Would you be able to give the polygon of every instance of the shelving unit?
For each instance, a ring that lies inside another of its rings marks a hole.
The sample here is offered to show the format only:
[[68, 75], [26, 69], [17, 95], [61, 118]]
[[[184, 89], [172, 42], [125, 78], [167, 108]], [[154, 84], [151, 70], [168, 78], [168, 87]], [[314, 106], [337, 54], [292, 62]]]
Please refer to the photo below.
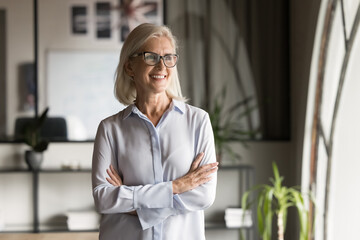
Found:
[[[39, 174], [56, 174], [63, 173], [67, 174], [78, 173], [91, 173], [91, 168], [74, 170], [70, 169], [42, 169], [38, 171], [32, 171], [25, 169], [18, 169], [14, 168], [12, 169], [0, 169], [0, 174], [25, 173], [32, 174], [32, 185], [33, 189], [32, 193], [33, 203], [32, 202], [33, 210], [33, 228], [32, 232], [36, 233], [43, 232], [68, 232], [68, 230], [64, 229], [40, 230], [39, 225]], [[234, 166], [220, 166], [219, 171], [219, 177], [221, 177], [221, 174], [229, 175], [231, 171], [235, 171], [238, 177], [237, 183], [232, 182], [236, 187], [239, 194], [238, 199], [241, 199], [242, 194], [250, 188], [254, 183], [254, 171], [253, 167], [246, 165], [238, 165]], [[241, 228], [246, 236], [246, 240], [253, 239], [254, 231], [254, 227], [232, 228], [227, 228], [224, 219], [217, 216], [217, 218], [210, 219], [206, 219], [205, 227], [207, 231], [225, 230], [240, 231]], [[220, 206], [220, 211], [224, 212], [228, 206]], [[223, 196], [219, 195], [216, 199], [221, 200]], [[88, 231], [97, 231], [96, 229]], [[218, 189], [222, 187], [218, 185]], [[240, 206], [240, 201], [237, 205]]]
[[[255, 239], [255, 229], [254, 225], [255, 221], [255, 213], [253, 209], [252, 217], [253, 221], [253, 225], [250, 227], [228, 228], [225, 223], [224, 214], [226, 208], [231, 207], [241, 207], [241, 199], [244, 193], [252, 187], [255, 183], [255, 172], [253, 167], [249, 165], [220, 165], [218, 175], [217, 197], [213, 206], [215, 205], [215, 211], [221, 213], [214, 217], [214, 219], [211, 218], [206, 220], [206, 230], [213, 231], [217, 230], [238, 231], [243, 233], [244, 239], [249, 240]], [[232, 198], [237, 198], [238, 202], [233, 205], [227, 205], [222, 202], [225, 197], [222, 192], [222, 190], [230, 188], [230, 191], [231, 192], [235, 192], [235, 195], [231, 195]], [[225, 182], [225, 186], [222, 185], [222, 182]], [[238, 179], [233, 179], [234, 175]], [[211, 211], [212, 206], [208, 211]], [[231, 189], [233, 187], [237, 189]], [[236, 180], [232, 182], [231, 180]]]
[[[11, 169], [0, 169], [0, 174], [7, 173], [27, 173], [32, 174], [32, 186], [33, 192], [32, 190], [33, 204], [33, 233], [40, 233], [39, 226], [39, 174], [46, 174], [67, 173], [90, 173], [92, 169], [42, 169], [34, 171], [29, 170], [25, 169], [19, 169], [13, 168]], [[61, 231], [65, 232], [69, 230], [64, 229], [59, 230], [58, 229], [53, 231]], [[43, 232], [51, 232], [52, 230], [48, 231], [40, 231]]]

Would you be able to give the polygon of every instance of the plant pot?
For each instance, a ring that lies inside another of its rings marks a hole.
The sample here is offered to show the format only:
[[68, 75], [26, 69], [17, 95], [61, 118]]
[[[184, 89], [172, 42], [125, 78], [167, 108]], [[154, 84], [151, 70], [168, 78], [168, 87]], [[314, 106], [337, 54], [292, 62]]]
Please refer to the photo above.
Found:
[[41, 152], [39, 152], [28, 150], [25, 153], [25, 160], [29, 168], [29, 169], [34, 171], [39, 170], [43, 160], [43, 153]]

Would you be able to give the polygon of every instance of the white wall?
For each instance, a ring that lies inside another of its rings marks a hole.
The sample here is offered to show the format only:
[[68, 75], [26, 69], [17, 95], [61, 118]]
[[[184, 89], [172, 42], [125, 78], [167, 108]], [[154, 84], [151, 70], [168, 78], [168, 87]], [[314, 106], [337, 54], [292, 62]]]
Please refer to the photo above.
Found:
[[348, 71], [346, 75], [338, 116], [335, 128], [333, 147], [330, 188], [329, 199], [329, 224], [327, 228], [329, 240], [346, 239], [352, 239], [358, 235], [358, 217], [360, 214], [360, 208], [358, 205], [360, 201], [360, 191], [357, 190], [357, 186], [360, 181], [360, 163], [359, 159], [360, 153], [360, 139], [358, 135], [360, 132], [360, 112], [356, 106], [360, 101], [360, 83], [359, 79], [360, 73], [359, 65], [360, 61], [360, 31], [358, 31], [349, 62]]

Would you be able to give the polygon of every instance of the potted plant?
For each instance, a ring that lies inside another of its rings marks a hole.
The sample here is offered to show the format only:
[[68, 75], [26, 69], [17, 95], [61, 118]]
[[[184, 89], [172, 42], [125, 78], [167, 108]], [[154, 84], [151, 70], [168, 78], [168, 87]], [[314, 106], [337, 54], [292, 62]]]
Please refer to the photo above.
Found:
[[[283, 177], [280, 177], [277, 166], [274, 162], [272, 165], [274, 174], [274, 178], [271, 178], [272, 185], [266, 185], [266, 184], [257, 186], [245, 193], [242, 198], [242, 207], [249, 210], [252, 204], [256, 204], [257, 210], [257, 214], [258, 230], [263, 240], [270, 240], [272, 235], [272, 219], [276, 216], [277, 220], [278, 240], [284, 240], [284, 234], [285, 232], [288, 208], [293, 207], [297, 209], [300, 227], [300, 231], [299, 240], [308, 240], [308, 233], [311, 229], [309, 218], [309, 211], [305, 206], [303, 193], [296, 187], [286, 187], [282, 185]], [[255, 200], [249, 200], [249, 195], [254, 192], [258, 194]]]
[[25, 158], [26, 162], [31, 170], [38, 170], [42, 162], [43, 158], [43, 152], [47, 149], [49, 142], [41, 137], [41, 129], [46, 119], [49, 108], [46, 108], [39, 118], [37, 115], [35, 118], [30, 121], [24, 126], [23, 139], [26, 144], [31, 147], [31, 150], [27, 150], [25, 153]]
[[217, 155], [217, 159], [220, 164], [224, 153], [233, 161], [239, 160], [242, 157], [231, 149], [230, 143], [238, 142], [245, 146], [246, 146], [245, 141], [249, 139], [254, 137], [255, 132], [247, 131], [242, 128], [241, 119], [249, 115], [255, 107], [253, 107], [247, 110], [243, 107], [252, 99], [248, 98], [235, 103], [227, 108], [225, 108], [226, 88], [227, 87], [223, 87], [222, 92], [216, 97], [213, 105], [208, 111], [213, 131], [216, 151]]

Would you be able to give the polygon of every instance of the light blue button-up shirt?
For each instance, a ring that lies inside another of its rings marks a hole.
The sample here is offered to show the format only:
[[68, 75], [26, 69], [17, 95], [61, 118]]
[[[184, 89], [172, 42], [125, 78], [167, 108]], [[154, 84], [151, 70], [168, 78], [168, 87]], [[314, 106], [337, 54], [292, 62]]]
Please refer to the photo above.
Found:
[[[201, 165], [216, 162], [213, 133], [209, 117], [205, 111], [179, 101], [173, 100], [169, 108], [163, 115], [156, 127], [152, 123], [135, 105], [130, 105], [122, 111], [102, 121], [98, 128], [94, 146], [92, 176], [93, 192], [96, 208], [102, 215], [100, 226], [100, 240], [200, 240], [205, 239], [204, 228], [204, 215], [203, 210], [209, 207], [215, 199], [216, 187], [216, 174], [214, 174], [212, 180], [190, 191], [180, 194], [173, 194], [172, 181], [186, 174], [197, 154], [205, 152]], [[108, 183], [106, 170], [111, 163], [122, 178], [124, 185], [117, 187]], [[125, 214], [131, 211], [136, 211], [138, 216]]]

